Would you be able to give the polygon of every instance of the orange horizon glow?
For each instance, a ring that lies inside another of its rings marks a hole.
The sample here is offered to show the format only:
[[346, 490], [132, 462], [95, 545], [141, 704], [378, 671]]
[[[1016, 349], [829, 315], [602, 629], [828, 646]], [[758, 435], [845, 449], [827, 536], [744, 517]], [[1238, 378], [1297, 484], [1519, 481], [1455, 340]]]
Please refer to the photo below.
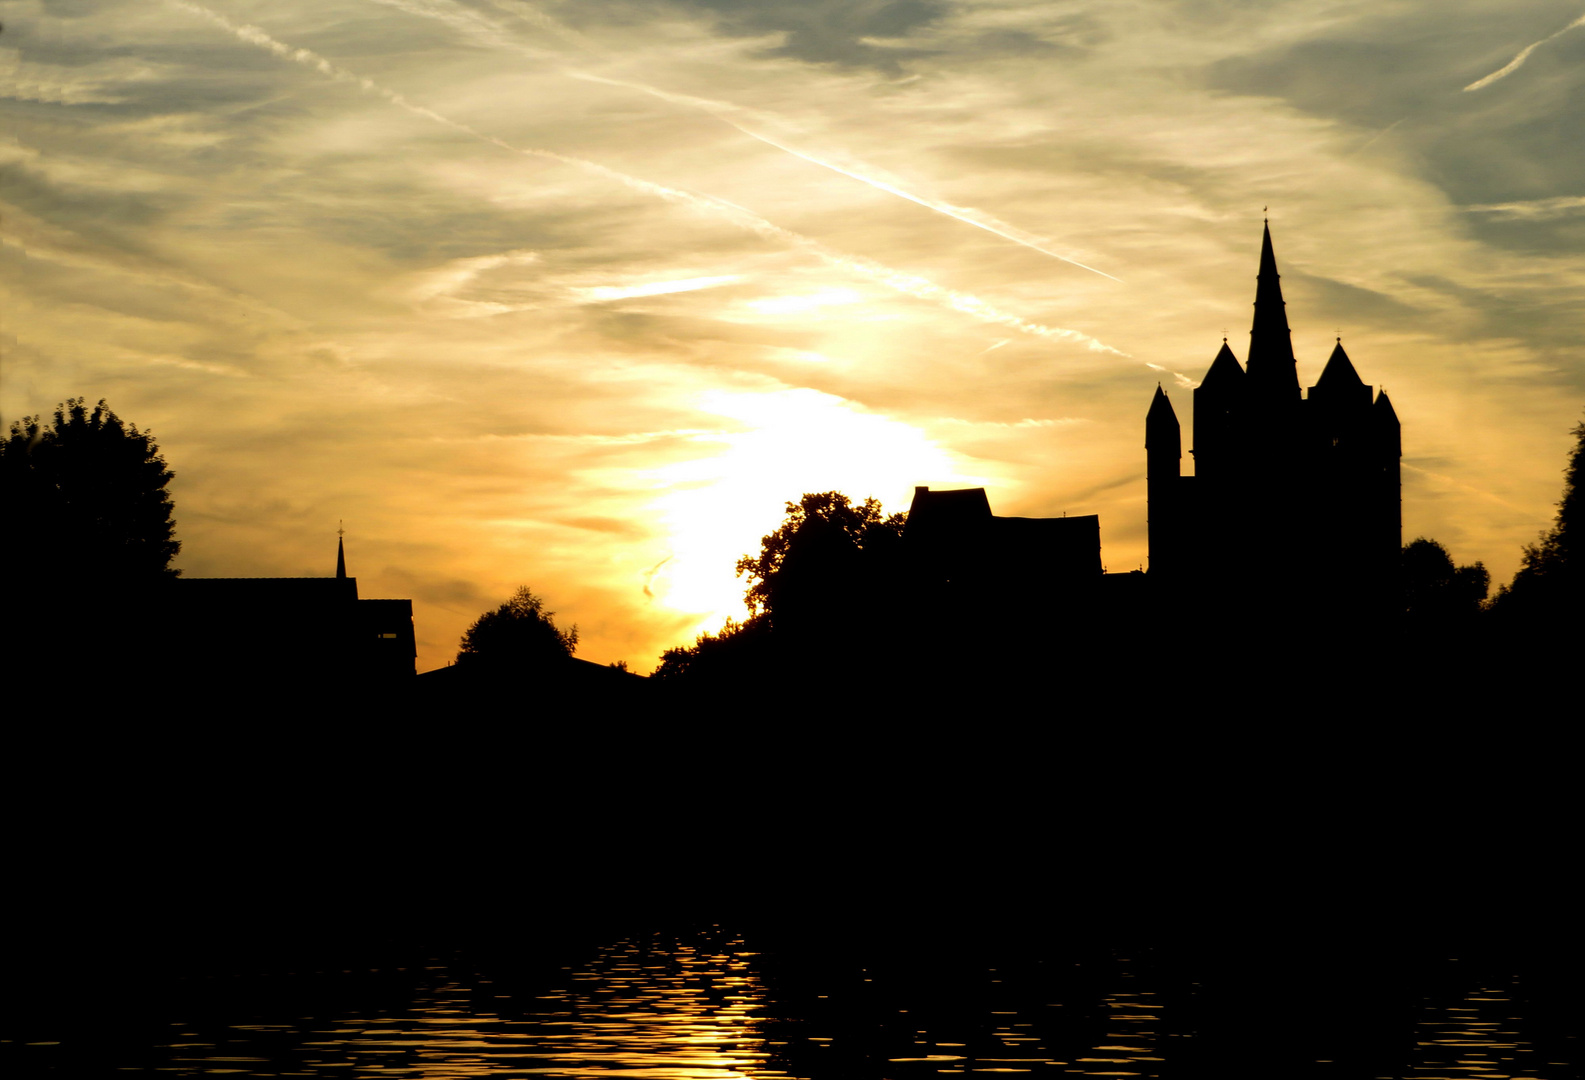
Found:
[[1579, 24], [1527, 3], [1500, 13], [1430, 6], [1340, 12], [1306, 1], [1267, 11], [1127, 11], [1094, 1], [1059, 17], [1043, 5], [923, 5], [874, 26], [863, 13], [732, 12], [680, 1], [642, 14], [594, 0], [572, 11], [450, 0], [110, 3], [72, 18], [30, 9], [3, 30], [14, 140], [0, 147], [8, 274], [0, 407], [7, 422], [83, 395], [154, 434], [172, 470], [181, 568], [188, 576], [328, 576], [339, 521], [362, 596], [413, 598], [421, 672], [445, 665], [469, 623], [526, 584], [580, 634], [579, 656], [649, 672], [663, 651], [745, 615], [735, 565], [804, 493], [833, 490], [905, 511], [914, 487], [985, 487], [998, 515], [1099, 514], [1104, 562], [1114, 572], [1146, 563], [1143, 421], [1157, 381], [1171, 394], [1191, 447], [1190, 394], [1226, 335], [1241, 361], [1267, 205], [1303, 386], [1312, 386], [1339, 332], [1364, 381], [1387, 389], [1403, 423], [1403, 539], [1428, 535], [1504, 583], [1556, 509], [1562, 467], [1585, 396], [1577, 345], [1585, 333], [1576, 152], [1543, 134], [1577, 121]]

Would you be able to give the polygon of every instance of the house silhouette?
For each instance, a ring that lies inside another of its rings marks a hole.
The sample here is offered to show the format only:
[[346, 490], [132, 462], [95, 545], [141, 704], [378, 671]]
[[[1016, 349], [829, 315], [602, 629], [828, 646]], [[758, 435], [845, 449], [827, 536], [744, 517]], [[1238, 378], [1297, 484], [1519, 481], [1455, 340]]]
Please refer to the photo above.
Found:
[[282, 683], [371, 687], [414, 678], [416, 648], [411, 599], [360, 599], [356, 578], [347, 575], [343, 540], [339, 538], [335, 577], [309, 578], [177, 578], [165, 589], [165, 613], [177, 656], [192, 679], [273, 686]]

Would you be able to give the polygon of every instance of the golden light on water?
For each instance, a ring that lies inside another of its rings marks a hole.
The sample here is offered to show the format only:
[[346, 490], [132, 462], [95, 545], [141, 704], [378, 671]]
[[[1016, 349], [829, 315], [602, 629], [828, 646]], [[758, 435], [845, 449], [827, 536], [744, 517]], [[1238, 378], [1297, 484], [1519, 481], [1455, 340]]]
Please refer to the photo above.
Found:
[[[600, 948], [589, 963], [568, 972], [563, 986], [527, 1000], [496, 992], [492, 980], [437, 964], [409, 1007], [387, 1013], [338, 1017], [326, 1026], [309, 1018], [306, 1032], [285, 1024], [239, 1024], [230, 1029], [242, 1037], [170, 1044], [174, 1072], [267, 1075], [333, 1076], [394, 1075], [437, 1079], [488, 1076], [626, 1077], [635, 1080], [764, 1080], [788, 1075], [770, 1066], [762, 1032], [766, 995], [735, 940], [713, 947], [702, 941], [621, 940]], [[234, 1045], [301, 1034], [302, 1039], [271, 1058], [255, 1053], [239, 1054]]]
[[[302, 1016], [298, 1005], [275, 996], [284, 985], [271, 975], [270, 992], [253, 1002], [170, 1024], [166, 1038], [142, 1050], [132, 1047], [112, 1064], [122, 1071], [260, 1076], [409, 1076], [436, 1080], [541, 1076], [601, 1080], [918, 1080], [941, 1075], [1016, 1074], [1141, 1078], [1193, 1074], [1229, 1053], [1239, 1065], [1265, 1067], [1272, 1048], [1315, 1041], [1317, 1066], [1366, 1049], [1374, 1040], [1349, 1031], [1323, 1037], [1306, 1009], [1290, 1010], [1281, 994], [1322, 1009], [1358, 1005], [1353, 987], [1273, 979], [1273, 1008], [1245, 1010], [1209, 1026], [1204, 984], [1154, 957], [1089, 954], [1082, 965], [1048, 953], [990, 967], [920, 946], [922, 956], [861, 967], [848, 955], [795, 959], [775, 951], [762, 961], [736, 937], [719, 929], [682, 935], [650, 934], [609, 940], [576, 966], [527, 974], [510, 960], [493, 976], [456, 962], [364, 973], [342, 971], [332, 1013]], [[1399, 1044], [1367, 1051], [1381, 1059], [1370, 1075], [1397, 1080], [1442, 1080], [1477, 1075], [1496, 1080], [1558, 1080], [1579, 1075], [1564, 1029], [1534, 1009], [1525, 978], [1496, 975], [1447, 983], [1447, 971], [1417, 979], [1425, 993], [1414, 1021], [1394, 1009]], [[1342, 1077], [1353, 1073], [1300, 1070], [1288, 1074]]]

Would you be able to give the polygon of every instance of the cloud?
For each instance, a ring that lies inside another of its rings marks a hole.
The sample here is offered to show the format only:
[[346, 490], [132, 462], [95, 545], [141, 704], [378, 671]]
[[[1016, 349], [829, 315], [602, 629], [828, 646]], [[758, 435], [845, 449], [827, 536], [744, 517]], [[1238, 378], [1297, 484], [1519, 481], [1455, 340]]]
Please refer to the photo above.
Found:
[[575, 291], [590, 302], [604, 302], [634, 298], [667, 295], [717, 288], [743, 280], [737, 275], [720, 275], [614, 286], [606, 285], [582, 288]]
[[1585, 196], [1561, 196], [1552, 198], [1483, 205], [1473, 205], [1461, 207], [1464, 212], [1486, 214], [1509, 218], [1531, 220], [1552, 218], [1571, 215], [1585, 210]]
[[717, 28], [728, 34], [757, 38], [772, 35], [778, 43], [765, 49], [766, 54], [825, 64], [874, 68], [889, 74], [898, 73], [904, 60], [927, 52], [905, 44], [904, 38], [942, 17], [949, 7], [938, 0], [686, 0], [678, 5], [713, 14]]
[[1046, 338], [1081, 343], [1093, 350], [1123, 356], [1127, 354], [1078, 331], [1044, 325], [1002, 310], [972, 294], [943, 287], [919, 275], [895, 270], [871, 259], [842, 253], [816, 240], [777, 225], [744, 208], [713, 197], [669, 187], [622, 172], [596, 162], [545, 149], [517, 146], [406, 99], [403, 95], [334, 64], [311, 50], [289, 46], [252, 25], [239, 25], [189, 0], [168, 1], [215, 23], [245, 41], [310, 68], [336, 81], [349, 82], [381, 97], [401, 109], [516, 154], [542, 158], [583, 169], [667, 201], [680, 203], [708, 212], [757, 235], [793, 245], [833, 265], [870, 278], [913, 297], [946, 306], [980, 320]]
[[536, 251], [517, 250], [499, 253], [455, 259], [435, 270], [424, 273], [408, 292], [413, 301], [422, 302], [445, 296], [450, 297], [470, 285], [484, 273], [505, 266], [522, 266], [536, 262], [541, 258]]
[[[878, 495], [901, 510], [916, 483], [986, 485], [999, 514], [1099, 513], [1106, 564], [1131, 568], [1145, 557], [1142, 416], [1160, 379], [1193, 438], [1184, 386], [1203, 373], [1226, 327], [1235, 343], [1247, 327], [1263, 205], [1269, 202], [1303, 379], [1312, 383], [1340, 325], [1363, 379], [1390, 387], [1412, 462], [1450, 482], [1405, 470], [1407, 535], [1458, 536], [1461, 562], [1483, 557], [1500, 581], [1550, 516], [1584, 377], [1585, 215], [1580, 215], [1580, 35], [1531, 53], [1522, 76], [1473, 94], [1457, 92], [1563, 22], [1555, 5], [1412, 0], [1383, 8], [1301, 0], [1278, 5], [948, 4], [902, 9], [888, 27], [878, 6], [403, 0], [279, 0], [252, 41], [178, 6], [101, 0], [62, 18], [58, 5], [28, 7], [28, 35], [7, 33], [26, 100], [12, 97], [5, 186], [8, 343], [0, 406], [18, 416], [82, 393], [155, 430], [177, 474], [177, 515], [190, 574], [328, 573], [341, 518], [364, 594], [414, 597], [426, 668], [446, 662], [468, 622], [527, 582], [587, 632], [581, 655], [639, 666], [742, 607], [732, 569], [807, 485]], [[1112, 282], [926, 206], [957, 209], [1124, 279]], [[238, 29], [256, 6], [220, 0], [206, 6]]]
[[1465, 92], [1480, 90], [1504, 78], [1522, 66], [1532, 53], [1538, 48], [1570, 30], [1585, 24], [1585, 16], [1582, 16], [1558, 31], [1523, 48], [1508, 64], [1464, 87]]
[[[1066, 263], [1113, 280], [1114, 276], [1051, 248], [1053, 243], [972, 207], [959, 206], [909, 191], [893, 178], [884, 177], [874, 167], [828, 151], [818, 153], [793, 145], [795, 138], [785, 133], [786, 123], [775, 116], [722, 100], [672, 92], [649, 84], [571, 69], [562, 69], [569, 78], [627, 88], [670, 102], [705, 111], [747, 136], [810, 163]], [[500, 25], [452, 2], [430, 3], [423, 0], [376, 0], [411, 13], [438, 19], [474, 38], [535, 57], [545, 55], [508, 35]]]

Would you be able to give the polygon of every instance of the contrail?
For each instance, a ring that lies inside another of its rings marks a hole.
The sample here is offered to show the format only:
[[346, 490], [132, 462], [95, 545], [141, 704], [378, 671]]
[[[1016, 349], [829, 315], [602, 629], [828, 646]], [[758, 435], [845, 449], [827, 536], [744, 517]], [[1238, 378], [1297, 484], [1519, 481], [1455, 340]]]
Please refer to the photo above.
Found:
[[1348, 156], [1352, 156], [1361, 153], [1393, 130], [1405, 121], [1409, 117], [1403, 117], [1384, 128], [1378, 132], [1355, 150], [1351, 152]]
[[1527, 516], [1533, 511], [1515, 505], [1490, 492], [1445, 475], [1415, 466], [1407, 462], [1403, 462], [1402, 467], [1448, 485], [1491, 500], [1502, 506]]
[[[669, 103], [685, 105], [705, 112], [743, 134], [788, 154], [1058, 260], [1117, 282], [1121, 279], [1049, 248], [1049, 241], [975, 209], [920, 196], [853, 166], [839, 165], [744, 124], [738, 118], [748, 114], [764, 122], [771, 120], [765, 114], [728, 102], [663, 90], [648, 84], [563, 68], [562, 74], [576, 79], [638, 91]], [[432, 4], [423, 0], [374, 0], [410, 13], [434, 18], [496, 46], [512, 48], [539, 60], [553, 55], [513, 40], [498, 23], [453, 3]], [[560, 25], [529, 7], [536, 19], [526, 14], [519, 16], [557, 34], [564, 34]], [[500, 0], [491, 1], [504, 8]]]
[[746, 126], [729, 114], [749, 111], [730, 103], [669, 92], [648, 85], [575, 71], [565, 71], [572, 78], [636, 90], [669, 102], [687, 104], [707, 112], [741, 133], [807, 162], [837, 173], [1048, 256], [1115, 281], [1121, 281], [1114, 276], [1050, 249], [1044, 239], [977, 210], [919, 196], [884, 180], [816, 156], [765, 133]]
[[177, 6], [205, 18], [244, 41], [312, 69], [335, 81], [352, 83], [402, 109], [515, 154], [546, 159], [590, 171], [641, 192], [721, 216], [746, 231], [805, 250], [829, 264], [866, 276], [900, 292], [936, 303], [978, 318], [1043, 338], [1079, 342], [1092, 351], [1105, 352], [1125, 358], [1127, 354], [1078, 331], [1045, 326], [1002, 311], [971, 294], [948, 289], [917, 275], [910, 275], [865, 258], [847, 255], [818, 241], [783, 228], [726, 200], [673, 188], [638, 178], [592, 161], [542, 149], [517, 146], [406, 99], [403, 95], [336, 65], [312, 51], [283, 43], [256, 26], [237, 24], [190, 0], [169, 0]]
[[1474, 82], [1463, 88], [1465, 92], [1479, 90], [1505, 77], [1523, 65], [1534, 50], [1570, 30], [1585, 24], [1585, 15], [1582, 16], [1558, 31], [1525, 47], [1504, 67]]

